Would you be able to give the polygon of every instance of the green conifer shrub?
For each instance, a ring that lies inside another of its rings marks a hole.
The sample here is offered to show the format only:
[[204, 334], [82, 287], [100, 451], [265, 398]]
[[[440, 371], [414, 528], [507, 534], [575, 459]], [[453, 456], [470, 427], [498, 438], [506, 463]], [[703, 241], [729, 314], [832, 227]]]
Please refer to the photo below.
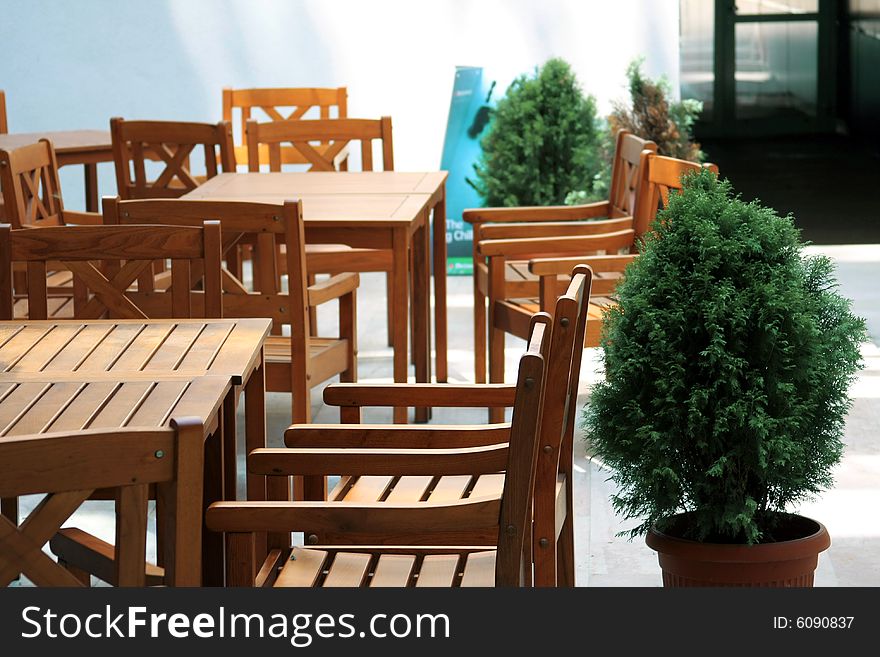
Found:
[[585, 96], [570, 66], [561, 58], [549, 60], [531, 76], [521, 75], [511, 84], [494, 109], [488, 130], [481, 142], [482, 152], [479, 162], [474, 165], [476, 179], [471, 182], [487, 206], [549, 205], [562, 203], [570, 190], [588, 188], [600, 169], [599, 148], [595, 101], [592, 96]]
[[672, 195], [617, 289], [619, 305], [611, 309], [603, 326], [602, 344], [606, 378], [594, 388], [585, 413], [587, 438], [595, 454], [611, 467], [619, 492], [611, 499], [618, 514], [641, 521], [629, 537], [645, 533], [654, 523], [662, 532], [670, 515], [687, 512], [691, 522], [685, 537], [700, 541], [746, 543], [773, 541], [774, 523], [793, 505], [832, 485], [831, 468], [840, 461], [845, 417], [850, 404], [847, 391], [860, 366], [859, 343], [865, 339], [865, 321], [851, 314], [849, 301], [837, 293], [832, 264], [826, 257], [806, 257], [794, 222], [755, 202], [747, 203], [734, 196], [730, 184], [705, 171], [686, 178], [682, 194]]

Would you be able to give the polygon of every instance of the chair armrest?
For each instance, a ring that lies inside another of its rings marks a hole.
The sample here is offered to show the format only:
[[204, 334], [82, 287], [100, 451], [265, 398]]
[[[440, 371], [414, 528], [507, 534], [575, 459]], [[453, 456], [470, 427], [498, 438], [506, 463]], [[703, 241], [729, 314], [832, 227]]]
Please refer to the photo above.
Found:
[[398, 534], [405, 528], [410, 534], [451, 532], [460, 530], [497, 529], [500, 512], [500, 499], [493, 498], [468, 499], [442, 504], [403, 505], [380, 502], [363, 504], [324, 502], [245, 501], [239, 502], [215, 502], [207, 509], [205, 517], [207, 526], [211, 531], [238, 533], [296, 531], [332, 532], [344, 527], [347, 533]]
[[558, 221], [536, 222], [502, 223], [484, 225], [480, 231], [479, 240], [521, 238], [554, 237], [589, 235], [619, 231], [634, 227], [632, 217], [627, 216], [613, 219], [607, 219], [588, 221]]
[[284, 435], [286, 446], [292, 448], [411, 448], [417, 449], [434, 448], [457, 448], [483, 446], [509, 441], [510, 423], [493, 424], [465, 426], [455, 425], [364, 425], [360, 424], [340, 425], [300, 424], [289, 426]]
[[559, 221], [596, 218], [607, 216], [610, 212], [610, 204], [606, 201], [572, 206], [526, 206], [510, 208], [480, 208], [464, 210], [462, 217], [464, 221], [473, 224], [479, 224], [491, 222], [518, 222], [525, 221], [530, 222]]
[[507, 442], [493, 445], [455, 449], [375, 449], [353, 448], [336, 449], [290, 448], [261, 448], [251, 451], [247, 459], [248, 472], [252, 474], [274, 476], [296, 475], [319, 476], [336, 474], [389, 476], [406, 475], [478, 475], [502, 472], [507, 468], [508, 450]]
[[343, 273], [332, 276], [328, 279], [315, 284], [308, 287], [308, 298], [309, 306], [314, 307], [343, 296], [357, 289], [359, 285], [359, 275], [356, 273]]
[[603, 250], [616, 250], [632, 246], [635, 234], [633, 228], [604, 234], [570, 237], [552, 237], [497, 240], [482, 240], [477, 244], [478, 253], [482, 256], [512, 256], [532, 254], [575, 253], [585, 253]]
[[101, 213], [97, 212], [83, 212], [64, 210], [63, 215], [64, 223], [68, 225], [103, 225], [103, 217]]
[[623, 272], [628, 265], [635, 260], [638, 254], [629, 254], [625, 255], [603, 255], [581, 256], [561, 258], [538, 258], [530, 260], [528, 266], [531, 273], [539, 276], [554, 275], [570, 275], [574, 267], [579, 264], [587, 264], [595, 273], [616, 272]]
[[413, 406], [456, 407], [467, 408], [496, 407], [513, 407], [515, 395], [515, 386], [510, 384], [410, 384], [406, 383], [392, 384], [350, 384], [340, 383], [327, 386], [323, 395], [325, 404], [336, 406], [362, 407]]

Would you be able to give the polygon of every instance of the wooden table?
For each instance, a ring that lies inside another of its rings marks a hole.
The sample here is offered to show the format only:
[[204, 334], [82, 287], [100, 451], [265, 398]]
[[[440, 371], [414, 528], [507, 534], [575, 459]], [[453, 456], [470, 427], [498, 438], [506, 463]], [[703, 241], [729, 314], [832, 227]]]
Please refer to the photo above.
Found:
[[[279, 204], [285, 200], [302, 200], [306, 239], [310, 243], [343, 243], [353, 247], [389, 249], [393, 252], [391, 304], [397, 308], [410, 307], [407, 277], [410, 249], [413, 257], [413, 355], [417, 382], [430, 382], [430, 302], [431, 238], [433, 234], [433, 263], [436, 360], [436, 381], [447, 381], [446, 246], [445, 171], [424, 173], [384, 172], [289, 172], [220, 174], [189, 193], [183, 198], [209, 200], [241, 200]], [[407, 381], [408, 359], [408, 329], [406, 321], [396, 321], [392, 331], [394, 382]], [[394, 408], [395, 422], [406, 422], [406, 409]], [[427, 419], [427, 409], [417, 411], [417, 419]]]
[[[151, 375], [151, 379], [103, 379], [90, 376], [64, 376], [51, 380], [48, 375], [30, 374], [0, 374], [0, 439], [28, 434], [131, 427], [167, 427], [172, 419], [191, 416], [200, 419], [205, 430], [204, 508], [214, 501], [234, 498], [235, 482], [224, 481], [224, 455], [229, 452], [228, 440], [234, 440], [234, 433], [224, 426], [224, 408], [233, 393], [231, 378], [227, 376], [169, 376]], [[209, 532], [203, 532], [202, 582], [206, 585], [223, 585], [224, 549], [222, 536]], [[15, 500], [4, 500], [3, 513], [18, 522], [18, 512]], [[232, 496], [226, 488], [232, 485]]]
[[[258, 318], [209, 320], [69, 320], [0, 322], [0, 436], [71, 427], [58, 422], [84, 422], [82, 427], [127, 426], [165, 424], [177, 413], [203, 417], [208, 434], [216, 433], [219, 439], [206, 445], [205, 477], [207, 501], [236, 498], [237, 465], [235, 408], [239, 390], [245, 392], [245, 453], [265, 445], [265, 377], [263, 363], [263, 343], [272, 321]], [[205, 583], [222, 584], [222, 537], [208, 534], [205, 538]], [[248, 499], [266, 498], [265, 477], [247, 476]], [[211, 387], [225, 384], [223, 394]]]
[[31, 133], [20, 133], [0, 134], [0, 149], [9, 150], [35, 143], [44, 138], [51, 141], [55, 150], [59, 167], [81, 163], [84, 167], [86, 211], [99, 211], [97, 176], [97, 163], [102, 162], [113, 162], [113, 157], [110, 132], [105, 130], [66, 130]]

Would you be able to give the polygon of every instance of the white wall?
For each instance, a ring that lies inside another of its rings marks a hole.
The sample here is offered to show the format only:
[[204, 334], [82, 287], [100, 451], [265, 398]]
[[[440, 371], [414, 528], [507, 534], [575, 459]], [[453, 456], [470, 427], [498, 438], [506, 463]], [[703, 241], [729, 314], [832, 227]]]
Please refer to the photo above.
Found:
[[[397, 170], [435, 170], [439, 165], [455, 65], [484, 66], [487, 75], [499, 80], [498, 94], [516, 74], [529, 71], [551, 56], [562, 56], [573, 66], [586, 91], [596, 96], [603, 111], [625, 94], [624, 70], [633, 56], [646, 55], [649, 75], [665, 74], [678, 89], [678, 0], [434, 0], [139, 0], [0, 0], [0, 88], [6, 90], [10, 130], [17, 131], [106, 127], [110, 117], [219, 121], [222, 86], [348, 86], [350, 116], [372, 117], [391, 115], [394, 121], [395, 163]], [[63, 171], [62, 184], [67, 205], [81, 207], [80, 171]], [[101, 165], [101, 194], [114, 192], [110, 165]]]

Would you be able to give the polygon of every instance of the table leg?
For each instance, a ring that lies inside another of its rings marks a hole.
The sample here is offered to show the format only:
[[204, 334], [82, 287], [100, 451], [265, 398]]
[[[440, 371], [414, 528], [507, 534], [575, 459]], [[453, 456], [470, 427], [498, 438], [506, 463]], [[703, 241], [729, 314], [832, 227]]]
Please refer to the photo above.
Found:
[[224, 401], [222, 411], [223, 433], [223, 465], [224, 499], [230, 501], [238, 500], [237, 493], [237, 437], [236, 404], [237, 396], [240, 391], [232, 386]]
[[84, 167], [85, 201], [86, 211], [92, 212], [96, 212], [100, 210], [98, 202], [98, 190], [97, 167], [97, 163], [86, 163]]
[[[406, 382], [408, 374], [408, 321], [409, 317], [407, 280], [408, 274], [408, 258], [410, 243], [408, 229], [404, 228], [393, 228], [392, 241], [393, 260], [392, 269], [392, 303], [395, 309], [395, 322], [393, 328], [393, 378], [395, 383]], [[394, 423], [407, 423], [407, 407], [394, 407]]]
[[[430, 382], [430, 345], [429, 341], [430, 329], [430, 250], [429, 246], [430, 229], [427, 215], [424, 224], [414, 234], [412, 279], [413, 291], [413, 343], [412, 350], [414, 358], [416, 382], [425, 383]], [[430, 418], [430, 408], [420, 407], [415, 410], [415, 422], [427, 422]]]
[[[225, 416], [220, 418], [217, 430], [206, 439], [204, 450], [203, 504], [205, 510], [213, 502], [225, 499], [224, 492], [224, 434], [226, 430]], [[202, 578], [203, 586], [222, 587], [224, 583], [224, 537], [222, 533], [210, 531], [205, 525], [203, 520], [202, 537]]]
[[[245, 455], [255, 448], [266, 447], [265, 381], [265, 370], [264, 353], [261, 353], [260, 360], [244, 384], [246, 421], [245, 422]], [[247, 500], [266, 500], [266, 481], [265, 477], [247, 473]], [[264, 533], [256, 536], [256, 558], [261, 563], [267, 553], [267, 538]]]
[[435, 338], [436, 362], [436, 380], [440, 383], [447, 383], [448, 375], [447, 350], [447, 280], [446, 207], [445, 184], [441, 196], [433, 210], [433, 266], [434, 288]]

